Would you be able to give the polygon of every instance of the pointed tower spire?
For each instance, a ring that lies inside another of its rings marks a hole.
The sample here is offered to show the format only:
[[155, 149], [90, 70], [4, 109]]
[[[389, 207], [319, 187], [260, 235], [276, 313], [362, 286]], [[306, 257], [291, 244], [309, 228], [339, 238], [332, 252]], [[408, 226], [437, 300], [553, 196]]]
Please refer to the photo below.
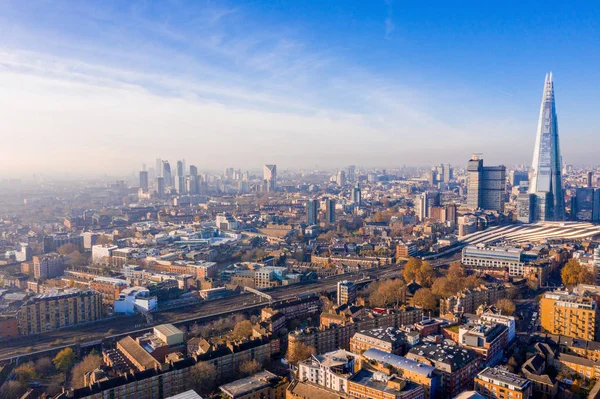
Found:
[[553, 75], [551, 71], [546, 75], [536, 136], [530, 179], [529, 192], [535, 196], [534, 220], [564, 220], [564, 196], [562, 184], [560, 147], [559, 146], [558, 127], [554, 95]]

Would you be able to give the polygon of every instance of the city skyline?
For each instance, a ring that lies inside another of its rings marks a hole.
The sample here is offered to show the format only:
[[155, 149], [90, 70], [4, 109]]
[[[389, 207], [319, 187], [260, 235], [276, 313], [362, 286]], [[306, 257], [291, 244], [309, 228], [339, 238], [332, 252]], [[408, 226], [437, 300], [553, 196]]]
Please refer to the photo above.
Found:
[[[522, 6], [510, 12], [485, 5], [459, 7], [450, 13], [457, 23], [448, 22], [444, 13], [431, 13], [391, 1], [364, 5], [356, 1], [317, 15], [294, 4], [271, 6], [262, 2], [184, 3], [169, 7], [139, 3], [35, 3], [35, 13], [32, 5], [9, 1], [0, 4], [0, 21], [5, 28], [0, 43], [0, 99], [3, 109], [0, 130], [12, 132], [0, 150], [0, 169], [4, 175], [44, 173], [111, 173], [136, 169], [155, 154], [167, 159], [192, 159], [200, 169], [220, 169], [232, 163], [217, 155], [224, 148], [242, 169], [270, 162], [289, 168], [311, 165], [327, 168], [348, 164], [370, 166], [423, 165], [445, 162], [460, 164], [474, 152], [481, 152], [491, 164], [528, 164], [534, 140], [539, 83], [545, 70], [553, 70], [560, 83], [561, 129], [569, 139], [561, 146], [565, 163], [594, 163], [594, 156], [586, 149], [599, 143], [595, 111], [598, 104], [591, 82], [599, 79], [592, 48], [598, 47], [597, 22], [590, 19], [590, 9], [553, 7]], [[536, 33], [547, 17], [562, 21], [554, 29], [553, 51], [548, 58], [547, 28], [544, 35]], [[528, 39], [515, 41], [509, 30]]]

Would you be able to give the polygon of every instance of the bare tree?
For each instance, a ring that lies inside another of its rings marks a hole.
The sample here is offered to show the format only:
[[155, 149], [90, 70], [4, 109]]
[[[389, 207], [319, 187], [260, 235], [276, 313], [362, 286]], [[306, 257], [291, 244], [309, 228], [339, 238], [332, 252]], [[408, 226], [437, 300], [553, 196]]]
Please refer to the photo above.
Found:
[[247, 360], [240, 364], [239, 371], [242, 375], [247, 376], [254, 374], [262, 370], [262, 364], [255, 360]]
[[189, 386], [201, 395], [208, 395], [212, 393], [217, 386], [217, 372], [216, 367], [212, 364], [204, 362], [199, 362], [190, 368], [190, 377]]
[[71, 383], [73, 388], [80, 388], [84, 387], [84, 378], [85, 374], [96, 369], [101, 366], [102, 362], [102, 357], [96, 354], [89, 354], [83, 358], [80, 362], [75, 365], [72, 370], [72, 378]]

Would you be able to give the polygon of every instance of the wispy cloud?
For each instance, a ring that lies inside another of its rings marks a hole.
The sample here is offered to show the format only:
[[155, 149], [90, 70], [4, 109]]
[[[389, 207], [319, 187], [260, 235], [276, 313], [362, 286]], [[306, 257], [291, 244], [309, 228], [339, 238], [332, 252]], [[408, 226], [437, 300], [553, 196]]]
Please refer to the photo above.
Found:
[[392, 0], [384, 0], [384, 1], [386, 5], [387, 16], [385, 20], [385, 38], [389, 40], [392, 34], [396, 29], [396, 27], [394, 22], [392, 18]]
[[[176, 12], [169, 8], [154, 10], [143, 4], [126, 10], [107, 10], [95, 15], [95, 9], [78, 6], [74, 12], [78, 21], [88, 21], [89, 35], [73, 35], [37, 25], [16, 27], [14, 41], [0, 42], [0, 107], [7, 116], [0, 119], [0, 131], [13, 131], [0, 150], [0, 170], [14, 170], [5, 166], [21, 159], [35, 159], [26, 165], [33, 169], [43, 167], [49, 149], [59, 147], [70, 156], [51, 160], [54, 168], [65, 170], [75, 163], [82, 168], [134, 168], [144, 160], [158, 155], [168, 158], [202, 159], [199, 167], [236, 165], [245, 166], [269, 161], [294, 166], [318, 163], [323, 166], [334, 166], [354, 159], [363, 164], [420, 163], [419, 152], [435, 157], [452, 149], [468, 154], [473, 151], [454, 139], [466, 134], [460, 125], [448, 122], [438, 106], [457, 94], [410, 85], [398, 78], [385, 77], [359, 67], [330, 48], [312, 45], [286, 26], [263, 28], [258, 24], [238, 29], [254, 17], [242, 8], [203, 7], [187, 12]], [[483, 126], [502, 126], [483, 117], [475, 119], [469, 130], [481, 130]], [[395, 31], [390, 9], [385, 29], [387, 38]], [[27, 147], [17, 145], [21, 139], [33, 144]], [[439, 144], [439, 150], [430, 148], [433, 141]]]
[[391, 17], [388, 16], [385, 20], [385, 35], [386, 39], [389, 39], [392, 33], [395, 31], [396, 27]]

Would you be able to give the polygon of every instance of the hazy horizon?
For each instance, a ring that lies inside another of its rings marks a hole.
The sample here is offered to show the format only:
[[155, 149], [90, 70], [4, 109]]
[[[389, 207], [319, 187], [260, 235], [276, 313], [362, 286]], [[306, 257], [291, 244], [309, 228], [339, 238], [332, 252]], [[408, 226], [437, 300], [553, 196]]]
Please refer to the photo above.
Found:
[[591, 5], [517, 6], [479, 4], [454, 6], [444, 3], [426, 10], [388, 0], [379, 2], [324, 2], [319, 10], [302, 2], [271, 3], [267, 1], [191, 2], [83, 2], [7, 1], [0, 3], [0, 117], [0, 177], [26, 177], [35, 174], [84, 174], [124, 176], [159, 157], [173, 163], [182, 157], [202, 170], [221, 170], [226, 167], [258, 170], [264, 163], [275, 163], [280, 168], [334, 168], [355, 163], [366, 167], [440, 164], [465, 165], [472, 153], [482, 153], [486, 164], [530, 164], [545, 73], [554, 72], [561, 151], [566, 164], [593, 164], [597, 158], [593, 149], [600, 145], [598, 99], [600, 33]]

